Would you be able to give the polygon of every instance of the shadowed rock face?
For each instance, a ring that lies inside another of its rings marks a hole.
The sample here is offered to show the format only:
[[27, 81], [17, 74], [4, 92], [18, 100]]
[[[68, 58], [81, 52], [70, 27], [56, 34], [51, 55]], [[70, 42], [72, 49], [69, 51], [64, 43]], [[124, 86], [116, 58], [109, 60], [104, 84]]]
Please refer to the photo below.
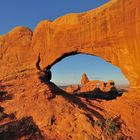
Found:
[[23, 27], [17, 28], [13, 30], [9, 33], [0, 37], [0, 71], [1, 69], [0, 77], [19, 71], [23, 70], [26, 68], [35, 68], [35, 64], [37, 61], [38, 55], [40, 52], [40, 65], [42, 69], [49, 66], [53, 65], [65, 57], [76, 54], [81, 53], [92, 55], [95, 55], [120, 68], [125, 76], [130, 80], [131, 87], [139, 88], [140, 86], [140, 46], [140, 0], [113, 0], [108, 3], [94, 10], [88, 11], [84, 13], [78, 14], [70, 14], [59, 18], [52, 22], [47, 20], [45, 21], [41, 21], [36, 28], [33, 34], [29, 29]]
[[32, 139], [33, 140], [44, 140], [38, 127], [33, 120], [32, 117], [25, 117], [20, 120], [13, 121], [2, 125], [0, 125], [0, 139], [3, 140], [12, 140], [10, 139], [15, 140], [19, 139], [21, 140], [21, 139], [25, 140], [24, 139], [28, 140]]

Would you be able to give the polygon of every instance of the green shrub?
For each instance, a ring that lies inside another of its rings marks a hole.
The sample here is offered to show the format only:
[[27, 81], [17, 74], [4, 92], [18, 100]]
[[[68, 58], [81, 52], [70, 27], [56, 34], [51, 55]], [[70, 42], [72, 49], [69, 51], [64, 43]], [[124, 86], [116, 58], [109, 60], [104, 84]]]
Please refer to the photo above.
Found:
[[116, 135], [116, 134], [119, 130], [119, 124], [111, 118], [107, 119], [102, 121], [103, 120], [96, 120], [94, 121], [94, 125], [98, 126], [99, 127], [103, 130], [104, 135], [108, 137], [112, 137]]
[[94, 125], [99, 126], [97, 127], [103, 128], [103, 124], [104, 125], [102, 121], [100, 120], [95, 120], [94, 123]]
[[119, 127], [117, 123], [112, 120], [114, 119], [109, 118], [111, 119], [107, 119], [105, 122], [105, 134], [108, 136], [112, 136], [116, 134], [119, 130]]

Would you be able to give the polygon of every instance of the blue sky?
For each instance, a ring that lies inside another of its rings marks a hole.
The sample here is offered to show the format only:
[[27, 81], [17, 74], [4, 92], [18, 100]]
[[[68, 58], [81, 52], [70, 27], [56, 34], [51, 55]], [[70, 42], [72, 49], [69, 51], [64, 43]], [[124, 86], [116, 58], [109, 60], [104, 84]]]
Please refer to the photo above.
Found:
[[[97, 7], [107, 2], [109, 0], [0, 0], [0, 34], [3, 34], [7, 32], [16, 26], [26, 26], [34, 30], [34, 29], [40, 20], [49, 19], [49, 20], [53, 20], [60, 16], [61, 16], [68, 13], [74, 13], [86, 11]], [[115, 67], [101, 59], [93, 56], [83, 55], [76, 55], [74, 56], [68, 57], [64, 59], [60, 62], [55, 65], [52, 69], [53, 74], [53, 78], [52, 80], [58, 84], [64, 84], [77, 83], [81, 80], [80, 79], [82, 73], [85, 72], [89, 75], [89, 79], [100, 79], [105, 80], [112, 79], [121, 84], [123, 83], [127, 83], [127, 81], [124, 77], [119, 69]]]
[[83, 73], [86, 73], [89, 79], [92, 80], [104, 80], [102, 81], [114, 80], [116, 84], [120, 85], [121, 84], [128, 84], [128, 82], [127, 80], [121, 72], [120, 69], [107, 62], [100, 58], [95, 56], [88, 55], [82, 54], [77, 54], [79, 55], [70, 56], [65, 58], [61, 61], [54, 65], [52, 69], [53, 77], [53, 81], [59, 85], [65, 85], [73, 83], [74, 84], [80, 83], [81, 77]]

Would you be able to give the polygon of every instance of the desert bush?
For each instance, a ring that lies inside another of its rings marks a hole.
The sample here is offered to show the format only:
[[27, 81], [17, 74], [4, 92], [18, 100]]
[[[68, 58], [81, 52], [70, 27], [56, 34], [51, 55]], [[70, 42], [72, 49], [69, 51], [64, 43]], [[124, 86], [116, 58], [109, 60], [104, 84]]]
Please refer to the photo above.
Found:
[[102, 130], [104, 135], [108, 137], [112, 137], [116, 135], [119, 130], [119, 125], [121, 125], [116, 122], [116, 121], [111, 118], [107, 119], [102, 121], [103, 120], [96, 120], [94, 121], [94, 125], [100, 127]]
[[104, 124], [103, 121], [99, 120], [95, 120], [94, 123], [94, 125], [99, 127], [102, 128], [103, 128]]
[[116, 134], [119, 130], [119, 128], [118, 124], [114, 121], [112, 120], [114, 119], [110, 118], [106, 120], [104, 126], [105, 127], [104, 130], [106, 135], [108, 136], [112, 136]]

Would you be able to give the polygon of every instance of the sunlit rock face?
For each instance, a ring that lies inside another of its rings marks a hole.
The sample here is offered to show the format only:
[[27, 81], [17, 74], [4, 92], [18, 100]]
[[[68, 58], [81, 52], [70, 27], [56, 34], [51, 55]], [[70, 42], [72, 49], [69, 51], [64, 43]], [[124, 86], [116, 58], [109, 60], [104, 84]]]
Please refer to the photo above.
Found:
[[89, 82], [89, 80], [85, 72], [82, 76], [81, 80], [81, 84], [82, 86]]
[[69, 93], [73, 93], [73, 89], [72, 85], [68, 86], [67, 86], [65, 90], [65, 91]]
[[33, 53], [31, 46], [32, 34], [33, 34], [31, 30], [29, 28], [25, 27], [17, 27], [13, 29], [8, 33], [4, 35], [0, 36], [0, 77], [4, 76], [22, 71], [26, 69], [33, 68], [34, 66], [33, 61], [35, 61]]
[[27, 68], [35, 68], [35, 64], [38, 58], [40, 52], [41, 63], [40, 64], [42, 68], [54, 65], [56, 63], [65, 57], [75, 54], [82, 53], [86, 54], [95, 55], [120, 68], [125, 76], [130, 81], [131, 87], [139, 88], [140, 86], [140, 46], [140, 0], [111, 0], [110, 2], [94, 10], [93, 10], [78, 14], [69, 14], [59, 18], [52, 22], [47, 20], [45, 21], [41, 21], [36, 28], [33, 34], [33, 36], [31, 31], [25, 28], [20, 33], [18, 28], [17, 30], [18, 34], [14, 31], [0, 37], [0, 68], [2, 71], [0, 75], [1, 76]]

